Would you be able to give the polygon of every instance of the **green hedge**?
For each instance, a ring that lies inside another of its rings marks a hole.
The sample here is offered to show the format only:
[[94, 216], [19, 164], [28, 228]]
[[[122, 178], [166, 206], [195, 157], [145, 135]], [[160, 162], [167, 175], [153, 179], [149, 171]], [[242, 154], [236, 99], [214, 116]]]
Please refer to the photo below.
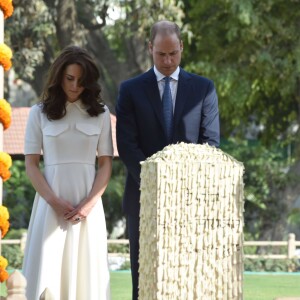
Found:
[[255, 259], [245, 258], [244, 261], [244, 271], [261, 272], [299, 272], [300, 270], [300, 260], [298, 259]]

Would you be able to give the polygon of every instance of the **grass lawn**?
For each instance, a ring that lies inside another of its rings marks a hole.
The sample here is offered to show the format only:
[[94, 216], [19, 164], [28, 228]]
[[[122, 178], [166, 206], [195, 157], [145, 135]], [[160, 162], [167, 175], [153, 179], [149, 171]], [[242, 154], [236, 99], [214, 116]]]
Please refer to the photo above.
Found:
[[[260, 275], [244, 274], [244, 300], [273, 300], [277, 297], [283, 296], [290, 297], [296, 296], [300, 297], [300, 274], [296, 275], [291, 274], [291, 275], [282, 274], [276, 275], [264, 273]], [[111, 286], [112, 300], [131, 300], [131, 278], [129, 272], [111, 272]]]
[[120, 272], [111, 272], [111, 300], [131, 300], [131, 296], [132, 290], [131, 285], [132, 287], [131, 278], [131, 273], [128, 271], [122, 271]]
[[[300, 274], [268, 274], [264, 273], [260, 274], [244, 274], [244, 300], [273, 300], [277, 297], [300, 297]], [[131, 300], [131, 276], [130, 272], [111, 272], [111, 300]], [[6, 295], [6, 288], [2, 283], [0, 286], [0, 295]]]
[[300, 274], [295, 275], [291, 274], [292, 275], [286, 274], [282, 275], [282, 274], [277, 275], [277, 274], [268, 275], [264, 274], [260, 275], [245, 274], [244, 277], [244, 300], [272, 300], [278, 297], [300, 297]]

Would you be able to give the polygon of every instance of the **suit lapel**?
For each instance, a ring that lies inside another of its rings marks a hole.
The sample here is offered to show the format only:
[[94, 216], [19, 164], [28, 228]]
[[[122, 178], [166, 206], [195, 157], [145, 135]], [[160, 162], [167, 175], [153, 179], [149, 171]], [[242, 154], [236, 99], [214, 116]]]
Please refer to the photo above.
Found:
[[164, 126], [162, 106], [157, 81], [155, 74], [152, 67], [145, 75], [144, 82], [144, 86], [147, 96], [148, 101], [150, 102], [160, 123], [164, 129]]
[[188, 74], [182, 69], [180, 69], [178, 84], [177, 91], [176, 101], [174, 115], [174, 130], [177, 126], [183, 111], [184, 107], [189, 96], [190, 91], [189, 84], [190, 78]]

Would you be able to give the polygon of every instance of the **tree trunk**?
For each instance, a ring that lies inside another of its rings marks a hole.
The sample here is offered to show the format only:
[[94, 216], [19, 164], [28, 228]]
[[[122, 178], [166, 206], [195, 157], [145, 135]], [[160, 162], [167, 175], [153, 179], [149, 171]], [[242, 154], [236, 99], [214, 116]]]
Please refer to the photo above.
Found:
[[75, 44], [79, 46], [83, 46], [83, 40], [82, 29], [81, 29], [77, 19], [77, 13], [75, 3], [74, 1], [59, 0], [57, 8], [57, 19], [56, 28], [58, 40], [61, 49], [71, 44]]

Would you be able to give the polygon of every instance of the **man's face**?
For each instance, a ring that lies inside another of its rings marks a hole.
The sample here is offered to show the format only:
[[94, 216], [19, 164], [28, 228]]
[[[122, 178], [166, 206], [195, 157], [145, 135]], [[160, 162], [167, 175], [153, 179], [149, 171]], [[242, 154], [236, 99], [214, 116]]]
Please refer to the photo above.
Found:
[[170, 35], [165, 35], [157, 34], [154, 39], [153, 44], [150, 41], [149, 46], [149, 51], [152, 56], [154, 64], [160, 73], [166, 76], [170, 76], [176, 69], [179, 65], [181, 60], [181, 53], [183, 49], [183, 43], [178, 38], [175, 33]]

